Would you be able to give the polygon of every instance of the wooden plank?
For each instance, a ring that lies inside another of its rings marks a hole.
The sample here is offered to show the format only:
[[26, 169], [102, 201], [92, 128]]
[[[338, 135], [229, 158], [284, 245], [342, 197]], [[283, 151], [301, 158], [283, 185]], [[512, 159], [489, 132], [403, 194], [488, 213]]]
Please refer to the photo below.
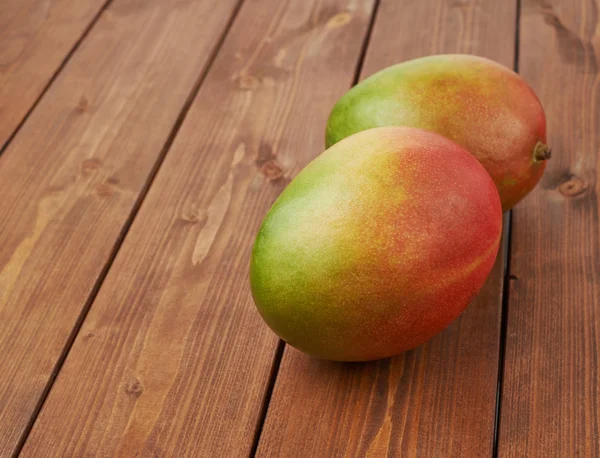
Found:
[[118, 242], [122, 231], [185, 104], [236, 6], [236, 0], [215, 3], [211, 0], [190, 2], [155, 0], [151, 1], [117, 0], [104, 14], [0, 158], [0, 339], [0, 457], [13, 453], [36, 410], [71, 334]]
[[61, 65], [66, 57], [95, 18], [107, 0], [56, 0], [50, 1], [28, 0], [1, 0], [0, 5], [0, 151], [36, 101]]
[[505, 371], [500, 426], [500, 456], [529, 457], [600, 457], [600, 384], [598, 380], [600, 344], [600, 179], [600, 119], [597, 114], [600, 103], [597, 45], [600, 38], [598, 2], [593, 0], [522, 1], [520, 70], [539, 95], [548, 117], [548, 139], [554, 153], [541, 184], [514, 212]]
[[[463, 315], [444, 332], [423, 346], [392, 359], [364, 364], [340, 364], [314, 360], [291, 348], [286, 347], [267, 415], [258, 450], [258, 456], [282, 456], [292, 451], [291, 456], [411, 456], [434, 457], [449, 456], [466, 457], [491, 456], [493, 445], [503, 280], [503, 256], [500, 255], [491, 275], [479, 296]], [[440, 2], [436, 0], [400, 2], [383, 0], [378, 11], [363, 73], [367, 75], [399, 61], [439, 52], [466, 52], [487, 56], [512, 68], [515, 30], [515, 2]]]
[[248, 281], [248, 266], [251, 246], [263, 216], [291, 177], [322, 150], [325, 124], [329, 108], [351, 82], [372, 7], [372, 0], [246, 0], [165, 161], [107, 277], [24, 448], [22, 456], [158, 456], [223, 457], [248, 456], [253, 444], [279, 339], [263, 324], [252, 302]]

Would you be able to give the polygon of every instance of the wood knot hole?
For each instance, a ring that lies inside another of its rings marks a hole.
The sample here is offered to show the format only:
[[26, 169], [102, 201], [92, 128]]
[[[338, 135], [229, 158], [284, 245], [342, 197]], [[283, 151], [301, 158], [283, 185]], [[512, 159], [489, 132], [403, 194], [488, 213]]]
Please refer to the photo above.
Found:
[[97, 194], [102, 197], [108, 197], [114, 195], [118, 190], [118, 180], [109, 178], [103, 182], [99, 184], [96, 190]]
[[585, 193], [588, 187], [585, 181], [575, 175], [571, 175], [559, 185], [558, 189], [561, 194], [566, 197], [571, 198], [579, 196]]
[[179, 219], [185, 223], [194, 224], [198, 223], [202, 219], [199, 210], [190, 209], [192, 210], [184, 211], [181, 215]]
[[127, 394], [137, 398], [141, 395], [143, 391], [143, 387], [140, 381], [136, 378], [134, 378], [130, 383], [126, 385], [125, 390]]
[[275, 181], [283, 176], [283, 170], [281, 166], [274, 160], [270, 160], [262, 164], [261, 171], [266, 178], [272, 181]]
[[94, 158], [90, 158], [83, 161], [81, 166], [81, 170], [84, 175], [88, 175], [96, 170], [100, 169], [102, 166], [102, 162], [98, 159]]
[[250, 75], [245, 74], [239, 77], [239, 87], [244, 90], [254, 90], [258, 88], [260, 84], [259, 80], [257, 78]]

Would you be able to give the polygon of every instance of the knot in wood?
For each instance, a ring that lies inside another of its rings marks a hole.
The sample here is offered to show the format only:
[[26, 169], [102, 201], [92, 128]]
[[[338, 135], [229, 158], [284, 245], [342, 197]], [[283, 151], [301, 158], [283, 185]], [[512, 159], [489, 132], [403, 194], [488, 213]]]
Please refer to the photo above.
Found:
[[579, 196], [586, 192], [588, 188], [587, 183], [580, 178], [574, 175], [571, 175], [557, 187], [561, 194], [566, 197], [571, 198]]
[[128, 394], [137, 398], [141, 395], [143, 391], [143, 387], [140, 381], [136, 378], [134, 378], [125, 388], [125, 392]]
[[202, 212], [198, 209], [191, 208], [190, 210], [184, 211], [180, 217], [180, 220], [186, 223], [190, 223], [193, 224], [198, 223], [201, 219], [205, 220], [206, 219], [206, 215], [201, 213]]
[[257, 78], [250, 75], [244, 74], [239, 79], [239, 87], [244, 90], [253, 90], [257, 89], [260, 85], [260, 83], [258, 79]]
[[96, 189], [96, 193], [101, 197], [109, 197], [118, 192], [118, 186], [110, 179], [108, 179], [98, 185]]
[[81, 166], [81, 170], [83, 175], [86, 176], [96, 170], [100, 169], [102, 167], [102, 163], [103, 162], [98, 159], [94, 158], [90, 158], [83, 161]]
[[261, 171], [265, 177], [272, 181], [279, 179], [283, 176], [283, 170], [281, 166], [274, 160], [268, 160], [261, 166]]
[[88, 111], [89, 107], [89, 103], [87, 99], [85, 97], [81, 97], [75, 108], [75, 111], [80, 114], [85, 112]]

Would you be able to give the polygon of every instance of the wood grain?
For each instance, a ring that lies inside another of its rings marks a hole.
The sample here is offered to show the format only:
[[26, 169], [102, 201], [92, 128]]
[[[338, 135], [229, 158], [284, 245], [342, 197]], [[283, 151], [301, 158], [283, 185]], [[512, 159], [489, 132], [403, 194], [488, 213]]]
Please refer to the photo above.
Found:
[[[215, 3], [210, 0], [192, 2], [117, 0], [104, 14], [0, 158], [0, 328], [0, 457], [12, 454], [53, 375], [57, 362], [112, 252], [181, 111], [235, 7], [236, 0]], [[201, 28], [197, 25], [210, 13], [212, 20]]]
[[108, 0], [56, 0], [50, 1], [28, 0], [1, 0], [0, 5], [0, 151], [47, 85], [66, 57], [106, 2]]
[[[286, 346], [256, 456], [336, 457], [340, 456], [405, 457], [487, 457], [492, 456], [498, 367], [504, 258], [500, 254], [493, 272], [476, 301], [444, 332], [423, 346], [395, 358], [366, 364], [344, 364], [316, 361]], [[512, 68], [514, 46], [516, 2], [498, 2], [494, 0], [471, 2], [406, 1], [383, 0], [376, 18], [372, 40], [367, 52], [363, 76], [396, 62], [433, 53], [446, 52], [466, 52], [487, 56]]]
[[541, 184], [514, 212], [510, 291], [505, 371], [500, 428], [500, 457], [600, 457], [600, 384], [598, 380], [600, 344], [600, 179], [600, 120], [598, 113], [600, 102], [599, 83], [600, 5], [594, 0], [522, 0], [520, 63], [521, 73], [537, 92], [547, 112], [549, 140], [553, 154]]
[[278, 341], [258, 315], [249, 292], [248, 269], [251, 246], [263, 215], [293, 175], [322, 150], [327, 112], [351, 81], [372, 8], [371, 0], [247, 0], [243, 6], [145, 200], [90, 311], [23, 450], [23, 456], [157, 456], [224, 457], [247, 456], [252, 447]]

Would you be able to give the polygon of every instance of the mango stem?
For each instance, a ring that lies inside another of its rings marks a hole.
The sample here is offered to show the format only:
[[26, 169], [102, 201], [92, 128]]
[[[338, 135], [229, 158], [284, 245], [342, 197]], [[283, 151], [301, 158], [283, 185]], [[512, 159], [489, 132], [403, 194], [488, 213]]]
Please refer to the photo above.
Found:
[[535, 146], [534, 148], [534, 152], [533, 157], [535, 162], [547, 160], [551, 158], [551, 149], [545, 144], [540, 141], [538, 141]]

